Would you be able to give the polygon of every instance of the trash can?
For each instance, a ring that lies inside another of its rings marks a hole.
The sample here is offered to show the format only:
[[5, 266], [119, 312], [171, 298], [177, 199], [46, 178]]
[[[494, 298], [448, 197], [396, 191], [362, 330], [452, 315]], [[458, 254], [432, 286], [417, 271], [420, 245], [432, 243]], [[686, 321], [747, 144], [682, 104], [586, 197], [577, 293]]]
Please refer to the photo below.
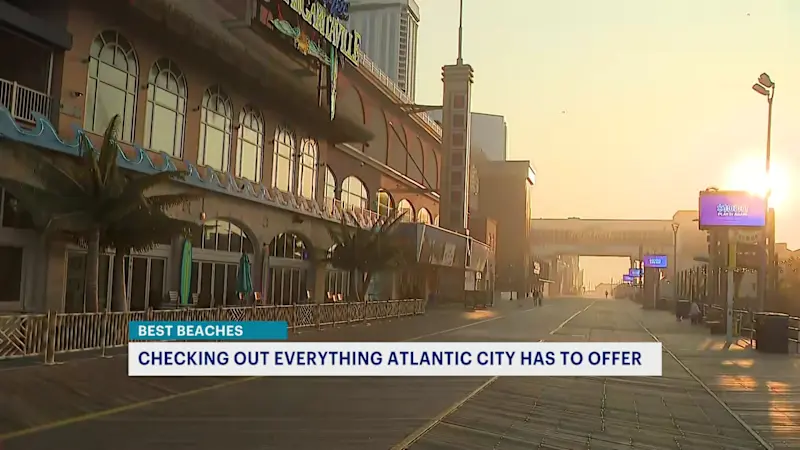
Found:
[[755, 329], [755, 346], [756, 350], [766, 353], [781, 354], [788, 354], [789, 350], [789, 315], [782, 313], [764, 313], [757, 316], [757, 321]]
[[690, 307], [691, 303], [687, 300], [678, 300], [675, 306], [676, 317], [689, 318], [691, 309]]

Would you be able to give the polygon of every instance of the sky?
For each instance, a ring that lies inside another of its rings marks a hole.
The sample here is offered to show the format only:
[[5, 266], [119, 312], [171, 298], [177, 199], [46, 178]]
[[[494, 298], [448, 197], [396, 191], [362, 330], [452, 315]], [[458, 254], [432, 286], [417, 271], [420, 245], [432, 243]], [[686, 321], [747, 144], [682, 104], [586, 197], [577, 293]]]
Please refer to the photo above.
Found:
[[[724, 189], [745, 189], [764, 177], [767, 101], [750, 88], [762, 72], [768, 72], [777, 86], [773, 112], [772, 153], [777, 239], [789, 243], [790, 248], [800, 247], [800, 208], [799, 181], [791, 182], [800, 169], [800, 29], [800, 0], [497, 0], [492, 2], [464, 0], [464, 60], [474, 68], [472, 111], [505, 115], [508, 126], [509, 159], [529, 159], [537, 170], [533, 216], [550, 217], [669, 219], [678, 209], [697, 209], [697, 192], [711, 185]], [[457, 52], [458, 0], [421, 0], [416, 103], [442, 104], [441, 66], [455, 62]], [[609, 276], [602, 269], [591, 270], [590, 278], [605, 279]]]

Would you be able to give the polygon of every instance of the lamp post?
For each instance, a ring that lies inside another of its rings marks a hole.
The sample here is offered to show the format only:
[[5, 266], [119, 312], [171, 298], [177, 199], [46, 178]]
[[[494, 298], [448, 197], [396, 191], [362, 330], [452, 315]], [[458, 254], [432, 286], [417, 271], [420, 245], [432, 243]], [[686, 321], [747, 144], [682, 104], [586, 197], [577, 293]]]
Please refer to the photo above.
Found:
[[680, 224], [676, 222], [672, 222], [673, 240], [673, 252], [672, 275], [672, 280], [673, 300], [677, 308], [678, 294], [677, 290], [678, 286], [677, 279], [677, 265], [678, 261], [677, 256], [677, 243], [678, 231], [680, 227]]
[[765, 225], [763, 228], [763, 248], [759, 248], [760, 266], [758, 273], [758, 309], [763, 311], [765, 304], [768, 278], [767, 273], [769, 267], [768, 242], [768, 232], [769, 200], [771, 193], [771, 188], [769, 182], [771, 155], [771, 136], [772, 114], [773, 101], [775, 92], [775, 84], [771, 79], [768, 74], [762, 73], [759, 77], [757, 82], [752, 87], [753, 90], [766, 98], [768, 103], [767, 132], [766, 143], [765, 166], [765, 179], [767, 190], [765, 194]]

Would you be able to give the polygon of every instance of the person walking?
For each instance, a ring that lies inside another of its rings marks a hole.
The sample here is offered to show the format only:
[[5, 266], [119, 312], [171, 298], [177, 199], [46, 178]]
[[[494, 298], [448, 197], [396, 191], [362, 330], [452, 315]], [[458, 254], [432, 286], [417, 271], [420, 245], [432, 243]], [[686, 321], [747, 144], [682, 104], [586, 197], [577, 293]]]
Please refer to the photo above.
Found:
[[698, 305], [697, 302], [692, 302], [690, 308], [690, 313], [691, 323], [695, 325], [702, 323], [702, 314]]

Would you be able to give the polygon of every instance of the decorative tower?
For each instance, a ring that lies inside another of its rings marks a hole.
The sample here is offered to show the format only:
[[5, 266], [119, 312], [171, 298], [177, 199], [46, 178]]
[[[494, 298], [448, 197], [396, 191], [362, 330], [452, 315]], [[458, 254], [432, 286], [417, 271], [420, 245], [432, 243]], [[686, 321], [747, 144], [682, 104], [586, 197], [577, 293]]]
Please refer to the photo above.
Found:
[[463, 0], [459, 2], [458, 57], [455, 65], [447, 65], [443, 67], [442, 154], [442, 180], [440, 188], [440, 226], [461, 233], [467, 232], [468, 223], [470, 180], [471, 87], [473, 82], [473, 70], [471, 66], [463, 63], [462, 55], [463, 33]]

